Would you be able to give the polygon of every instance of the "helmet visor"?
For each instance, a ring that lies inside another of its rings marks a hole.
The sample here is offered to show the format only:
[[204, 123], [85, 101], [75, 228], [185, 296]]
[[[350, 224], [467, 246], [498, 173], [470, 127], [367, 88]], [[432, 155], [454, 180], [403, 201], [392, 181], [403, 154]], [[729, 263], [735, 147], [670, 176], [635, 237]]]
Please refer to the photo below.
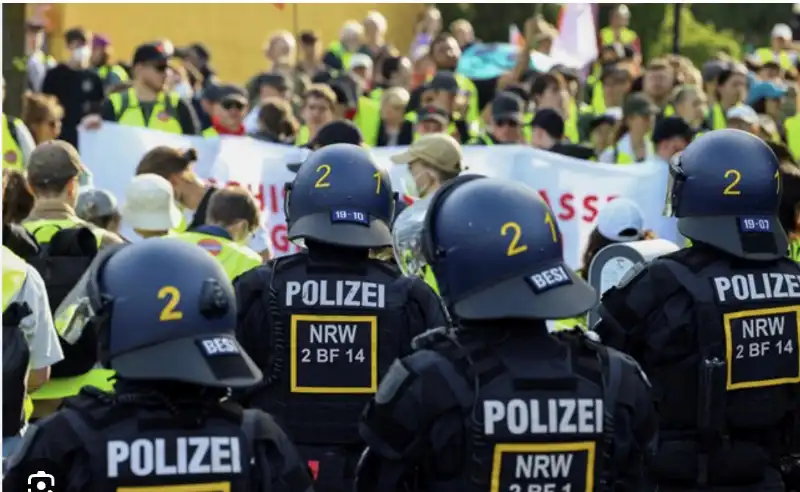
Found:
[[68, 343], [73, 344], [80, 338], [89, 322], [96, 314], [91, 304], [87, 291], [87, 287], [90, 277], [90, 270], [86, 271], [82, 277], [59, 305], [54, 314], [54, 321], [56, 329], [60, 337]]

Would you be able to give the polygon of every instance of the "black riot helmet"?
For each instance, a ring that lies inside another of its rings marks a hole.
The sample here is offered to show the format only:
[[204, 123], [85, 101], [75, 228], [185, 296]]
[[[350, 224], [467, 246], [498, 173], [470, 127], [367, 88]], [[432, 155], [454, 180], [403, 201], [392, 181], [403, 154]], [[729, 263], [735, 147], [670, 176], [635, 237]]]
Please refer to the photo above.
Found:
[[777, 217], [781, 194], [779, 162], [773, 151], [763, 140], [746, 132], [732, 129], [724, 129], [707, 133], [694, 141], [670, 164], [670, 182], [667, 199], [667, 214], [678, 218], [678, 231], [693, 241], [706, 244], [741, 258], [768, 261], [785, 256], [788, 245], [788, 239]]
[[318, 242], [338, 246], [360, 248], [378, 248], [392, 245], [390, 226], [394, 217], [395, 199], [388, 172], [379, 169], [369, 152], [364, 148], [350, 144], [333, 144], [312, 152], [299, 168], [293, 182], [287, 184], [286, 212], [289, 239], [312, 239]]
[[555, 319], [575, 316], [587, 312], [597, 304], [598, 293], [564, 263], [562, 237], [553, 212], [534, 190], [514, 182], [474, 175], [464, 175], [448, 182], [433, 195], [425, 216], [421, 239], [422, 255], [435, 274], [440, 294], [457, 318], [467, 320], [514, 319]]

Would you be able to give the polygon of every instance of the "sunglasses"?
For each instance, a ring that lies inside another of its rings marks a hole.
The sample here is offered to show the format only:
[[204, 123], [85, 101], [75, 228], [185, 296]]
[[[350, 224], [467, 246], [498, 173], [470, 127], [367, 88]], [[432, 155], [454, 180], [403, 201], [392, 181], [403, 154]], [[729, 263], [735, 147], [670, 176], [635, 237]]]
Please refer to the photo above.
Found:
[[62, 121], [63, 120], [57, 119], [51, 119], [45, 122], [48, 126], [52, 128], [56, 128], [57, 126], [61, 125]]
[[165, 62], [164, 64], [154, 64], [152, 65], [153, 69], [159, 72], [164, 73], [167, 71], [168, 66]]
[[241, 102], [229, 100], [221, 102], [221, 106], [226, 110], [229, 110], [236, 109], [240, 111], [244, 109], [245, 106]]

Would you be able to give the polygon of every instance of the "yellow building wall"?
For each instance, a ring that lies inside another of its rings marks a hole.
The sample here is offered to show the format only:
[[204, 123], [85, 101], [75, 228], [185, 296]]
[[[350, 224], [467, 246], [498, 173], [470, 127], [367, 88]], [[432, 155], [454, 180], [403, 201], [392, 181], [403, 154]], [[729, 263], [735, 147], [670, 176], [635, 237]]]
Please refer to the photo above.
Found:
[[169, 39], [176, 47], [199, 41], [208, 47], [212, 55], [212, 64], [222, 81], [244, 84], [255, 73], [269, 68], [263, 53], [265, 42], [271, 33], [278, 30], [298, 31], [313, 30], [320, 36], [324, 47], [336, 39], [344, 22], [350, 19], [361, 21], [369, 10], [378, 10], [387, 18], [389, 27], [386, 38], [404, 54], [412, 40], [416, 16], [424, 8], [424, 4], [393, 4], [389, 3], [337, 4], [231, 4], [96, 4], [69, 3], [56, 5], [58, 19], [52, 37], [54, 53], [58, 58], [63, 58], [61, 34], [64, 30], [77, 26], [109, 36], [119, 59], [130, 60], [136, 47], [141, 43]]

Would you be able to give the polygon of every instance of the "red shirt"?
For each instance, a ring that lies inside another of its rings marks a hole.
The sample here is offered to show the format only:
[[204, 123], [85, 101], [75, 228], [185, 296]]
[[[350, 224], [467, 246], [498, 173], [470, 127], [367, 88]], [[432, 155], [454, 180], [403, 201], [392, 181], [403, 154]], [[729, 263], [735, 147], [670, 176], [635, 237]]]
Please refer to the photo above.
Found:
[[214, 116], [211, 121], [211, 126], [216, 130], [218, 134], [223, 135], [245, 135], [245, 129], [243, 125], [240, 125], [238, 129], [232, 131], [226, 127], [222, 126], [218, 118]]

